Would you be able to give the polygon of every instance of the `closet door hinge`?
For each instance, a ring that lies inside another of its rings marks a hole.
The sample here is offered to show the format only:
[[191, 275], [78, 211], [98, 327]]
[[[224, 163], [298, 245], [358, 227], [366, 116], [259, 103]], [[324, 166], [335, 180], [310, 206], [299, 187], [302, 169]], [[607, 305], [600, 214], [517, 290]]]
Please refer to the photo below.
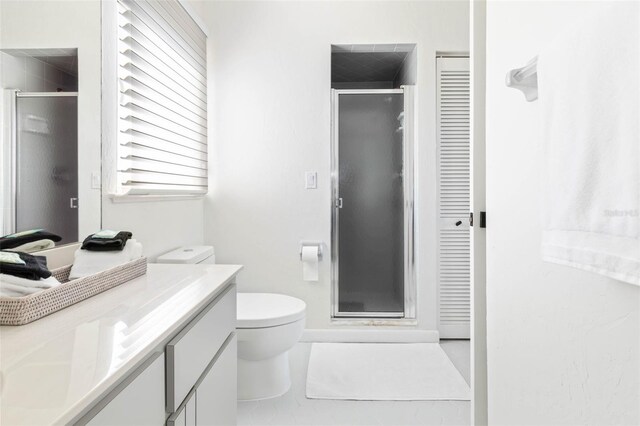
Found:
[[[479, 227], [482, 228], [486, 228], [486, 212], [482, 211], [480, 213], [480, 220]], [[474, 226], [474, 217], [473, 212], [470, 212], [469, 217], [469, 222], [470, 226]]]

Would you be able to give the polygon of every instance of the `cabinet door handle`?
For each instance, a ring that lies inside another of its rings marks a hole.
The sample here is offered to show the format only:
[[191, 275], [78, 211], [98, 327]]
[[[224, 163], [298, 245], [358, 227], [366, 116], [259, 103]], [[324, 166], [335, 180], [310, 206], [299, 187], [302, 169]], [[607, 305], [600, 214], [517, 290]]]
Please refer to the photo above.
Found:
[[343, 206], [343, 199], [341, 198], [337, 198], [335, 203], [335, 207], [339, 209], [341, 209]]
[[70, 198], [70, 208], [73, 209], [77, 209], [78, 207], [78, 198], [74, 197]]

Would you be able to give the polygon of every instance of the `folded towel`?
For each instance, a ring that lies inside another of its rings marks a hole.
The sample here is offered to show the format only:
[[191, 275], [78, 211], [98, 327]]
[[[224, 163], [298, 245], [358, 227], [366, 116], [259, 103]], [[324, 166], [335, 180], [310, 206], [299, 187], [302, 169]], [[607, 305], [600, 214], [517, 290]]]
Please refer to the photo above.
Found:
[[11, 249], [15, 249], [24, 244], [45, 239], [55, 242], [61, 241], [61, 237], [57, 235], [41, 229], [37, 229], [33, 230], [29, 230], [7, 235], [0, 238], [0, 250]]
[[47, 268], [47, 264], [46, 257], [42, 256], [34, 256], [27, 253], [8, 251], [0, 251], [0, 273], [16, 276], [33, 280], [37, 280], [41, 278], [47, 278], [51, 276], [51, 272]]
[[126, 245], [128, 240], [132, 237], [132, 233], [127, 231], [117, 231], [103, 230], [97, 233], [89, 235], [83, 242], [81, 249], [92, 251], [118, 251], [123, 250]]
[[32, 280], [5, 274], [0, 274], [0, 296], [13, 297], [20, 297], [40, 292], [41, 291], [58, 286], [60, 283], [55, 277], [51, 277], [44, 279]]
[[102, 251], [76, 250], [74, 262], [70, 271], [69, 280], [76, 279], [95, 274], [142, 257], [143, 249], [142, 244], [138, 243], [135, 239], [131, 239], [122, 251]]
[[540, 52], [537, 65], [542, 137], [545, 151], [545, 194], [542, 251], [544, 260], [583, 269], [640, 286], [640, 78], [640, 4], [636, 2], [612, 2], [605, 10], [562, 36], [548, 50]]
[[35, 241], [26, 243], [14, 248], [8, 249], [6, 250], [13, 251], [18, 251], [27, 253], [31, 253], [36, 252], [55, 247], [55, 242], [49, 239], [43, 239]]

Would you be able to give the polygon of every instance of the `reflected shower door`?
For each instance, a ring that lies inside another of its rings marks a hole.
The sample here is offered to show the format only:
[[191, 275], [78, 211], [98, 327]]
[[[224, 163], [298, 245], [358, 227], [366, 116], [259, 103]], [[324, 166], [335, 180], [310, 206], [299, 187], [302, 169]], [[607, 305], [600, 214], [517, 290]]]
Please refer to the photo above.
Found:
[[337, 94], [337, 152], [337, 170], [336, 242], [337, 259], [334, 258], [338, 298], [336, 316], [389, 317], [402, 317], [404, 310], [404, 207], [403, 184], [403, 140], [398, 117], [403, 110], [403, 93], [399, 90], [362, 93], [347, 92]]
[[16, 98], [17, 126], [16, 155], [16, 231], [42, 228], [61, 236], [62, 240], [58, 244], [64, 244], [78, 241], [78, 204], [77, 111], [77, 98], [73, 96], [57, 96], [44, 94]]

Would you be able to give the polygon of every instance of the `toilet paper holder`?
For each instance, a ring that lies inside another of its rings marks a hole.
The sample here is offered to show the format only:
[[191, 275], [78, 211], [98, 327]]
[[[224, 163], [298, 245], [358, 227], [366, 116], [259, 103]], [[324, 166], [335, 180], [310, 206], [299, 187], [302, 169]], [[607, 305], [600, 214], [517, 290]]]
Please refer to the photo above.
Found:
[[317, 246], [318, 248], [318, 259], [321, 261], [323, 258], [323, 248], [324, 244], [322, 242], [312, 241], [303, 241], [300, 243], [299, 250], [299, 254], [301, 261], [302, 259], [302, 255], [303, 247], [312, 246]]

